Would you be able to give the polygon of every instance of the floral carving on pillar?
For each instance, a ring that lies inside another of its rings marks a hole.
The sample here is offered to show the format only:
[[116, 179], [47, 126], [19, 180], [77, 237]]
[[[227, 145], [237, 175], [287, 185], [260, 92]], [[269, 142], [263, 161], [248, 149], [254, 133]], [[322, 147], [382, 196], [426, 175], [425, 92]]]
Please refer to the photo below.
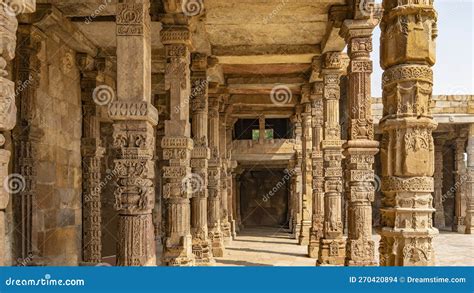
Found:
[[[115, 208], [118, 214], [117, 266], [156, 266], [156, 251], [152, 211], [155, 205], [155, 168], [154, 164], [156, 145], [154, 128], [158, 121], [158, 113], [155, 107], [150, 103], [151, 95], [151, 42], [150, 29], [149, 1], [143, 1], [139, 3], [133, 0], [124, 0], [117, 4], [117, 100], [108, 104], [108, 115], [113, 121], [113, 145], [118, 155], [114, 162], [114, 171], [116, 175], [115, 198]], [[132, 67], [135, 71], [133, 75], [129, 74]]]
[[312, 174], [313, 178], [312, 185], [312, 193], [313, 207], [312, 224], [310, 232], [310, 243], [308, 247], [308, 255], [313, 258], [318, 258], [320, 240], [323, 236], [324, 216], [324, 166], [323, 153], [321, 147], [321, 143], [323, 139], [323, 126], [324, 122], [323, 115], [323, 92], [324, 84], [321, 82], [315, 82], [312, 87], [311, 100], [312, 109], [311, 109], [313, 133], [312, 168]]
[[373, 167], [375, 156], [378, 152], [379, 143], [374, 140], [374, 129], [371, 108], [371, 83], [372, 63], [370, 56], [372, 49], [372, 32], [377, 22], [371, 20], [364, 19], [360, 20], [345, 20], [341, 33], [348, 44], [348, 53], [350, 60], [348, 71], [349, 82], [348, 105], [349, 126], [348, 133], [348, 140], [344, 147], [344, 153], [346, 160], [346, 174], [347, 189], [346, 193], [348, 208], [348, 237], [346, 245], [346, 255], [345, 264], [349, 266], [371, 266], [376, 265], [375, 256], [375, 244], [372, 238], [372, 204], [375, 195], [375, 180]]
[[322, 143], [324, 174], [325, 185], [324, 186], [324, 215], [323, 236], [320, 240], [318, 261], [316, 265], [343, 265], [345, 254], [345, 242], [342, 236], [343, 232], [342, 213], [341, 211], [343, 186], [342, 179], [342, 149], [341, 130], [339, 118], [340, 86], [340, 77], [342, 73], [343, 61], [343, 55], [339, 52], [328, 52], [323, 57], [323, 65], [321, 73], [324, 84], [323, 92], [324, 110], [324, 138]]

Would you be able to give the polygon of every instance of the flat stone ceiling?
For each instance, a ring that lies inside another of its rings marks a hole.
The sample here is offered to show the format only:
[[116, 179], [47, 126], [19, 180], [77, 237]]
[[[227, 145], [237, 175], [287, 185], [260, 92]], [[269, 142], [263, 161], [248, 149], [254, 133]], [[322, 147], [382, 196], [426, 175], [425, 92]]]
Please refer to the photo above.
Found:
[[293, 0], [242, 0], [238, 1], [218, 0], [209, 0], [205, 2], [206, 12], [206, 28], [209, 35], [210, 43], [215, 46], [258, 45], [266, 45], [289, 44], [294, 45], [311, 44], [315, 45], [320, 43], [325, 33], [328, 17], [328, 10], [331, 5], [344, 4], [344, 0], [335, 1]]

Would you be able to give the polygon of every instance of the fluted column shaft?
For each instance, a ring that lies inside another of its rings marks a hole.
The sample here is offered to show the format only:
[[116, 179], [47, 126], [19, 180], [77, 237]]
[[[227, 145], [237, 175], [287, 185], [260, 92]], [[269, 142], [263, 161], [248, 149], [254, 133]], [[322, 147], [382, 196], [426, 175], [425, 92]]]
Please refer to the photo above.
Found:
[[431, 114], [430, 105], [433, 81], [433, 72], [431, 68], [435, 62], [435, 40], [437, 36], [436, 20], [437, 16], [431, 1], [421, 1], [405, 0], [399, 1], [383, 0], [384, 11], [381, 23], [381, 66], [385, 70], [382, 79], [384, 107], [380, 127], [383, 132], [381, 148], [382, 176], [382, 187], [383, 195], [381, 212], [382, 226], [380, 230], [381, 238], [379, 250], [381, 266], [434, 266], [434, 251], [432, 239], [438, 230], [432, 227], [434, 180], [434, 146], [432, 132], [438, 126]]
[[324, 205], [325, 215], [324, 220], [323, 237], [320, 242], [318, 261], [317, 265], [343, 265], [345, 254], [345, 242], [343, 238], [342, 207], [342, 194], [343, 190], [342, 179], [342, 149], [341, 130], [339, 118], [340, 86], [340, 79], [343, 64], [341, 52], [328, 52], [323, 57], [323, 68], [321, 73], [324, 84], [323, 94], [324, 108], [324, 139], [322, 143], [325, 186]]
[[375, 256], [375, 244], [372, 238], [372, 206], [375, 196], [373, 165], [375, 161], [375, 156], [378, 152], [379, 143], [374, 140], [374, 130], [371, 106], [372, 102], [371, 89], [371, 75], [373, 66], [370, 56], [372, 49], [372, 32], [377, 22], [371, 20], [345, 20], [341, 33], [346, 40], [350, 62], [348, 69], [349, 85], [348, 106], [347, 110], [349, 115], [348, 141], [344, 146], [344, 153], [346, 160], [346, 178], [348, 189], [346, 193], [348, 208], [348, 237], [346, 245], [346, 257], [345, 264], [349, 266], [371, 266], [376, 265]]

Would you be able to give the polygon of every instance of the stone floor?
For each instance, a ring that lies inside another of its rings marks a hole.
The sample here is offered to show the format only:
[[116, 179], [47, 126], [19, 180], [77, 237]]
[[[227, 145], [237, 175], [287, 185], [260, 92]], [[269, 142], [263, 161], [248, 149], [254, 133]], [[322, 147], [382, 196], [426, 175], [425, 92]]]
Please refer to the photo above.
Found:
[[[315, 260], [306, 257], [307, 247], [297, 245], [297, 241], [291, 238], [289, 233], [284, 229], [262, 227], [260, 228], [248, 228], [241, 232], [233, 242], [227, 246], [224, 258], [217, 258], [215, 263], [219, 266], [315, 266]], [[467, 235], [442, 231], [439, 236], [435, 238], [434, 243], [436, 251], [436, 262], [438, 266], [474, 266], [474, 235]], [[377, 243], [380, 237], [374, 234], [374, 239]]]

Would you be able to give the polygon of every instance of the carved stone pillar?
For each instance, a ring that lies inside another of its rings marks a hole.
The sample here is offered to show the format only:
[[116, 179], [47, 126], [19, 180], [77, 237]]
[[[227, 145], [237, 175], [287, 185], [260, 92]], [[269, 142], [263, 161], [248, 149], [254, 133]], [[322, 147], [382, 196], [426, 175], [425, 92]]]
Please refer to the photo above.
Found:
[[346, 161], [347, 199], [347, 211], [348, 237], [346, 245], [346, 257], [345, 264], [349, 266], [376, 266], [375, 255], [375, 244], [372, 238], [372, 206], [375, 196], [373, 165], [375, 161], [375, 156], [378, 152], [379, 143], [374, 140], [374, 130], [371, 106], [372, 102], [371, 89], [371, 75], [373, 66], [370, 56], [372, 49], [372, 31], [377, 23], [372, 20], [346, 20], [343, 25], [341, 34], [346, 40], [350, 62], [348, 69], [349, 85], [347, 112], [349, 116], [348, 140], [344, 147], [344, 153]]
[[192, 131], [194, 143], [194, 148], [192, 152], [191, 161], [192, 174], [187, 183], [191, 185], [192, 192], [191, 207], [191, 219], [192, 247], [197, 265], [210, 265], [213, 261], [211, 246], [208, 236], [207, 206], [208, 202], [208, 161], [210, 158], [210, 150], [208, 146], [208, 100], [207, 59], [207, 55], [198, 54], [194, 54], [192, 58], [192, 75], [191, 79], [192, 87], [191, 95], [192, 121]]
[[443, 195], [443, 159], [444, 153], [443, 151], [444, 147], [445, 139], [441, 138], [435, 138], [435, 162], [434, 185], [434, 206], [436, 210], [434, 217], [434, 226], [437, 228], [445, 228], [445, 218], [443, 202], [444, 202]]
[[342, 148], [341, 131], [339, 119], [340, 85], [340, 79], [343, 63], [341, 53], [337, 52], [328, 52], [323, 57], [322, 77], [324, 84], [323, 94], [324, 104], [324, 138], [322, 145], [324, 164], [325, 193], [324, 198], [324, 212], [325, 210], [323, 237], [320, 241], [319, 253], [317, 265], [343, 265], [345, 254], [345, 242], [343, 238], [342, 209], [342, 194], [343, 190], [342, 177]]
[[[237, 162], [235, 161], [229, 161], [229, 165], [230, 165], [228, 174], [227, 178], [228, 196], [228, 203], [227, 207], [228, 213], [228, 220], [230, 224], [231, 232], [231, 238], [235, 240], [236, 234], [236, 227], [233, 212], [234, 199], [235, 195], [234, 193], [233, 176], [236, 165], [237, 167]], [[231, 135], [230, 140], [233, 139]]]
[[221, 200], [221, 227], [224, 239], [224, 243], [227, 244], [231, 242], [232, 238], [232, 234], [231, 225], [229, 221], [229, 212], [228, 208], [229, 194], [228, 177], [230, 173], [230, 161], [227, 155], [227, 146], [226, 123], [226, 106], [225, 99], [226, 101], [225, 94], [220, 102], [219, 139], [220, 143], [219, 146], [220, 150], [221, 166], [220, 190]]
[[95, 60], [91, 57], [85, 54], [78, 54], [76, 58], [81, 71], [81, 95], [83, 114], [83, 135], [81, 141], [81, 151], [83, 164], [82, 168], [83, 190], [83, 262], [87, 265], [93, 265], [101, 262], [101, 254], [102, 250], [101, 237], [101, 190], [100, 186], [101, 178], [101, 160], [105, 152], [100, 137], [100, 120], [99, 105], [95, 101], [100, 98], [93, 95], [100, 95], [97, 79], [103, 60]]
[[468, 160], [467, 161], [467, 183], [466, 181], [467, 203], [465, 223], [466, 226], [465, 231], [466, 234], [474, 234], [474, 124], [470, 124], [469, 127], [467, 153]]
[[433, 75], [431, 67], [435, 62], [435, 39], [437, 35], [436, 20], [437, 16], [431, 1], [425, 0], [421, 1], [405, 0], [401, 1], [383, 0], [384, 13], [381, 24], [381, 66], [385, 71], [382, 78], [384, 107], [380, 127], [383, 132], [381, 148], [382, 174], [382, 188], [383, 194], [381, 216], [380, 266], [434, 266], [434, 253], [432, 239], [438, 232], [432, 225], [434, 181], [434, 148], [432, 132], [437, 126], [430, 112], [430, 102], [432, 93]]
[[[10, 159], [11, 152], [3, 148], [6, 140], [4, 134], [13, 129], [16, 123], [17, 109], [15, 103], [15, 85], [13, 81], [7, 79], [8, 75], [6, 68], [7, 64], [15, 57], [16, 39], [16, 34], [18, 26], [16, 15], [20, 13], [30, 13], [35, 11], [35, 1], [31, 0], [15, 1], [12, 5], [4, 3], [0, 6], [0, 33], [2, 37], [2, 42], [0, 42], [0, 182], [9, 187], [9, 188], [0, 188], [0, 256], [0, 266], [6, 265], [4, 256], [7, 254], [5, 250], [5, 224], [5, 211], [9, 201], [10, 187], [14, 187], [14, 177], [8, 175], [8, 166]], [[26, 241], [27, 246], [23, 248], [28, 255], [29, 251], [34, 249], [34, 243], [30, 241]], [[25, 194], [27, 197], [32, 195]]]
[[212, 252], [214, 257], [222, 257], [224, 253], [224, 239], [221, 228], [221, 188], [220, 184], [221, 176], [221, 163], [219, 147], [219, 97], [213, 96], [209, 96], [209, 146], [211, 150], [211, 157], [209, 161], [208, 178], [209, 179], [208, 186], [209, 197], [208, 200], [208, 219], [209, 237], [212, 243]]
[[117, 266], [155, 266], [156, 262], [154, 231], [152, 219], [152, 212], [155, 202], [154, 182], [155, 174], [154, 169], [155, 135], [153, 126], [157, 124], [158, 117], [157, 111], [150, 102], [151, 96], [151, 47], [149, 5], [149, 1], [138, 2], [131, 0], [125, 0], [117, 5], [117, 100], [109, 104], [109, 116], [114, 121], [113, 128], [113, 142], [119, 156], [114, 162], [114, 171], [117, 175], [117, 184], [115, 192], [115, 207], [118, 212], [118, 226]]
[[28, 265], [40, 265], [37, 228], [38, 220], [36, 211], [37, 199], [37, 167], [38, 155], [37, 151], [38, 145], [44, 135], [43, 130], [39, 128], [36, 118], [37, 90], [40, 80], [40, 62], [37, 55], [41, 45], [41, 38], [36, 30], [30, 25], [21, 25], [18, 29], [18, 43], [16, 56], [13, 75], [17, 83], [16, 94], [17, 98], [16, 103], [18, 107], [17, 124], [12, 133], [14, 148], [14, 155], [13, 168], [15, 175], [12, 175], [11, 180], [18, 176], [22, 184], [13, 199], [15, 232], [15, 240], [18, 244], [15, 253], [15, 258], [21, 262], [27, 261]]
[[312, 174], [313, 178], [312, 185], [312, 199], [313, 203], [312, 224], [310, 232], [310, 242], [308, 248], [308, 255], [312, 258], [318, 258], [320, 240], [323, 236], [324, 210], [324, 182], [323, 153], [321, 147], [321, 143], [323, 140], [323, 126], [324, 122], [323, 115], [323, 82], [315, 82], [312, 87], [312, 93], [311, 97], [312, 111], [313, 146], [312, 153]]
[[453, 231], [460, 233], [465, 233], [465, 222], [466, 200], [465, 185], [466, 187], [467, 172], [466, 165], [464, 160], [464, 156], [466, 149], [466, 138], [460, 137], [455, 140], [455, 181], [455, 216], [453, 228]]
[[302, 194], [303, 189], [302, 170], [302, 163], [303, 159], [302, 148], [302, 128], [301, 107], [297, 105], [296, 114], [292, 118], [293, 123], [294, 127], [295, 143], [295, 155], [296, 159], [294, 169], [295, 167], [294, 178], [294, 209], [296, 212], [293, 218], [293, 231], [295, 239], [299, 239], [300, 234], [301, 230], [302, 212]]
[[[296, 179], [293, 172], [291, 179], [290, 177], [289, 191], [288, 212], [288, 219], [289, 233], [294, 234], [295, 232], [293, 231], [294, 227], [294, 220], [296, 216], [297, 211], [296, 208]], [[288, 166], [288, 170], [294, 170], [295, 168], [295, 161], [293, 158], [291, 161], [290, 159]]]
[[234, 222], [235, 227], [234, 234], [235, 232], [234, 239], [238, 233], [236, 232], [240, 232], [240, 226], [239, 215], [240, 211], [239, 202], [240, 204], [239, 191], [240, 186], [239, 179], [240, 175], [234, 172], [232, 174], [232, 186], [233, 190], [232, 205], [233, 210], [232, 211]]
[[234, 187], [235, 191], [235, 200], [236, 206], [235, 204], [236, 214], [236, 220], [237, 232], [241, 231], [243, 228], [242, 220], [241, 215], [241, 195], [240, 197], [241, 182], [240, 180], [241, 174], [237, 174], [235, 178], [235, 183]]
[[302, 165], [303, 192], [302, 201], [302, 214], [300, 232], [298, 240], [299, 240], [299, 245], [309, 245], [310, 231], [312, 224], [312, 199], [313, 195], [312, 180], [312, 125], [312, 109], [310, 99], [310, 86], [303, 86], [302, 93], [303, 112], [302, 113], [302, 154], [303, 158]]

